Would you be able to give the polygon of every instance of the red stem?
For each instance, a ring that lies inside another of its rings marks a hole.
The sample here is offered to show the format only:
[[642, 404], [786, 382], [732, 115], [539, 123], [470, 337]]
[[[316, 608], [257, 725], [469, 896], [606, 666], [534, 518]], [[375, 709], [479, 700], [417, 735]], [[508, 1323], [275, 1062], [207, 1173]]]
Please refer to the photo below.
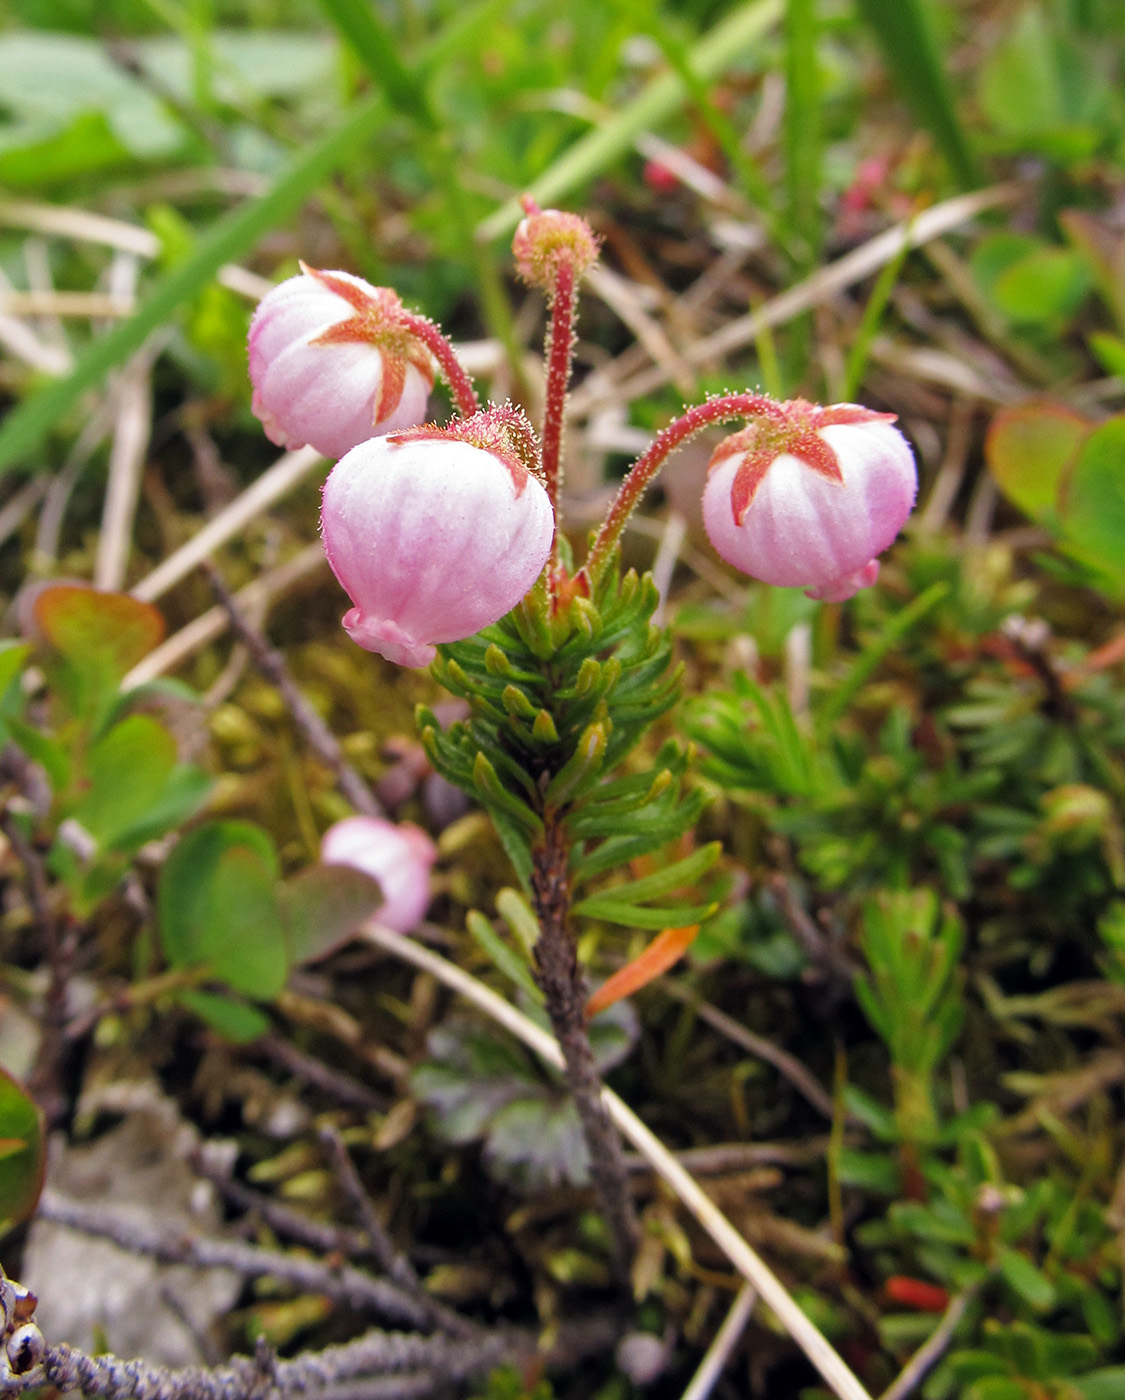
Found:
[[457, 360], [452, 345], [433, 322], [424, 317], [404, 310], [396, 319], [418, 339], [424, 343], [436, 360], [442, 374], [452, 393], [457, 411], [462, 418], [468, 418], [480, 410], [479, 400], [470, 378]]
[[558, 530], [559, 500], [562, 482], [561, 459], [564, 415], [574, 341], [575, 275], [573, 265], [565, 260], [560, 260], [551, 309], [551, 318], [547, 336], [545, 406], [541, 440], [543, 465], [548, 493], [556, 519], [556, 528], [552, 551], [550, 577], [555, 578], [558, 564]]
[[671, 452], [697, 432], [713, 423], [735, 418], [767, 417], [775, 419], [785, 417], [781, 405], [764, 395], [755, 393], [722, 395], [692, 407], [662, 430], [626, 476], [593, 544], [581, 573], [593, 592], [612, 557], [629, 516]]

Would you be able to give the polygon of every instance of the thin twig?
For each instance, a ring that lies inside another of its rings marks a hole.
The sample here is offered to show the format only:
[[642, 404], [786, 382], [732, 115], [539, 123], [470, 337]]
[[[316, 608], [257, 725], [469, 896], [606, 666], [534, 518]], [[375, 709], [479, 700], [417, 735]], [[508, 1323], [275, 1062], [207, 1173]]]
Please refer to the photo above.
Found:
[[434, 1327], [454, 1335], [468, 1336], [476, 1330], [471, 1324], [427, 1293], [417, 1273], [407, 1257], [396, 1249], [393, 1241], [376, 1214], [341, 1135], [335, 1127], [329, 1124], [321, 1128], [319, 1136], [322, 1145], [328, 1150], [336, 1177], [349, 1201], [366, 1236], [370, 1252], [390, 1278], [417, 1301], [429, 1314]]
[[134, 596], [144, 601], [154, 602], [178, 583], [223, 544], [236, 536], [252, 521], [290, 493], [322, 463], [322, 456], [310, 447], [285, 454], [232, 502], [131, 590]]
[[681, 1400], [706, 1400], [720, 1376], [752, 1315], [758, 1296], [756, 1290], [748, 1283], [743, 1285], [683, 1395]]
[[80, 1204], [47, 1189], [39, 1201], [38, 1216], [87, 1234], [108, 1239], [129, 1252], [142, 1254], [166, 1263], [187, 1264], [203, 1268], [228, 1268], [246, 1277], [272, 1277], [281, 1279], [306, 1292], [322, 1294], [357, 1311], [372, 1313], [427, 1331], [433, 1326], [428, 1312], [398, 1286], [348, 1266], [333, 1268], [315, 1261], [277, 1251], [263, 1250], [235, 1241], [152, 1230], [112, 1210]]
[[284, 658], [252, 624], [214, 567], [208, 564], [206, 570], [212, 590], [229, 618], [232, 629], [246, 647], [252, 660], [279, 691], [295, 723], [316, 755], [333, 771], [341, 790], [358, 812], [373, 816], [381, 814], [382, 808], [363, 778], [345, 756], [335, 735], [301, 692], [290, 675]]
[[949, 1345], [956, 1329], [980, 1288], [975, 1285], [954, 1296], [934, 1331], [915, 1353], [897, 1378], [880, 1396], [878, 1400], [903, 1400], [914, 1391], [942, 1356]]
[[448, 1388], [449, 1384], [483, 1373], [513, 1351], [526, 1357], [528, 1349], [523, 1338], [502, 1333], [481, 1334], [469, 1340], [372, 1331], [352, 1342], [278, 1362], [267, 1349], [254, 1358], [238, 1357], [218, 1368], [191, 1367], [174, 1370], [110, 1356], [92, 1357], [66, 1345], [50, 1347], [42, 1364], [25, 1374], [0, 1376], [0, 1395], [16, 1395], [48, 1384], [59, 1392], [75, 1391], [98, 1400], [265, 1400], [265, 1396], [313, 1396], [320, 1400], [342, 1400], [362, 1396], [366, 1400], [400, 1400]]
[[49, 972], [41, 1037], [28, 1088], [42, 1108], [49, 1128], [56, 1125], [64, 1112], [63, 1069], [68, 1047], [66, 1031], [69, 983], [74, 949], [71, 941], [64, 939], [51, 906], [46, 868], [42, 857], [7, 811], [0, 811], [0, 827], [24, 869], [31, 913], [46, 956]]
[[[755, 1289], [840, 1400], [872, 1400], [866, 1389], [772, 1271], [684, 1168], [626, 1104], [608, 1088], [602, 1087], [603, 1102], [620, 1131], [646, 1159], [734, 1265]], [[366, 939], [427, 972], [477, 1006], [555, 1068], [563, 1069], [562, 1053], [554, 1038], [482, 983], [446, 959], [372, 920], [362, 930]]]
[[366, 1112], [386, 1112], [390, 1104], [387, 1097], [377, 1093], [365, 1083], [327, 1064], [322, 1060], [298, 1048], [284, 1036], [268, 1033], [253, 1041], [252, 1052], [263, 1056], [307, 1084], [333, 1098], [337, 1103]]
[[[230, 625], [229, 613], [217, 605], [194, 619], [142, 659], [122, 680], [121, 689], [126, 691], [175, 670], [182, 662], [222, 635]], [[322, 545], [317, 541], [306, 546], [284, 563], [261, 575], [234, 595], [239, 608], [256, 615], [295, 585], [328, 567]]]
[[765, 1037], [757, 1035], [716, 1007], [700, 999], [697, 994], [669, 979], [662, 979], [659, 984], [668, 995], [690, 1006], [703, 1021], [752, 1055], [769, 1063], [815, 1108], [831, 1121], [834, 1111], [831, 1097], [800, 1061]]

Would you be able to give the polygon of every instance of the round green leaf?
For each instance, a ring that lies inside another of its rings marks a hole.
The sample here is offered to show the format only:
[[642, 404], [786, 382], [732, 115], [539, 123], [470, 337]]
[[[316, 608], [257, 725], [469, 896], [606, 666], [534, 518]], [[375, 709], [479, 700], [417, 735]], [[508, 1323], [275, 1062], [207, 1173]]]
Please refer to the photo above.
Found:
[[212, 822], [194, 830], [180, 841], [165, 864], [158, 884], [157, 901], [161, 941], [168, 961], [174, 967], [190, 968], [202, 966], [215, 978], [235, 990], [264, 1001], [273, 998], [283, 987], [289, 969], [279, 897], [276, 853], [268, 835], [258, 827], [242, 822]]
[[1108, 421], [1090, 433], [1078, 453], [1061, 498], [1062, 518], [1068, 546], [1075, 555], [1125, 583], [1125, 414]]
[[1007, 498], [1033, 519], [1042, 520], [1055, 509], [1064, 473], [1090, 432], [1091, 424], [1068, 407], [1048, 402], [1031, 402], [1001, 410], [992, 421], [985, 442], [985, 456], [989, 470]]

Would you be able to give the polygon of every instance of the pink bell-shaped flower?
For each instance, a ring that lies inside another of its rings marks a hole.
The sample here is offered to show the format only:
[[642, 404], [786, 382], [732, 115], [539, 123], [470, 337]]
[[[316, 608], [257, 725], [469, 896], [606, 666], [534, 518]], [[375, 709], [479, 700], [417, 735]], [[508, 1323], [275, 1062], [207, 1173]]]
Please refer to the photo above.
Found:
[[421, 668], [434, 658], [435, 644], [462, 639], [501, 618], [525, 596], [549, 559], [555, 521], [548, 495], [538, 478], [538, 449], [531, 427], [521, 413], [508, 406], [488, 410], [443, 428], [427, 427], [363, 442], [337, 463], [324, 486], [321, 517], [322, 536], [329, 564], [354, 603], [342, 622], [354, 642], [399, 664]]
[[430, 874], [437, 857], [437, 849], [430, 837], [420, 828], [410, 823], [396, 824], [385, 819], [366, 816], [355, 816], [338, 821], [322, 836], [321, 857], [322, 863], [352, 866], [376, 881], [382, 890], [383, 902], [375, 916], [377, 921], [401, 933], [411, 932], [424, 916], [431, 897]]
[[721, 443], [712, 457], [702, 503], [705, 528], [718, 554], [744, 572], [773, 585], [804, 587], [811, 597], [840, 602], [876, 581], [879, 555], [892, 543], [913, 507], [918, 484], [915, 463], [908, 441], [891, 424], [895, 415], [879, 414], [848, 403], [822, 408], [799, 400], [783, 404]]
[[401, 321], [402, 307], [396, 293], [344, 272], [320, 271], [302, 266], [303, 273], [278, 285], [263, 298], [252, 319], [248, 342], [250, 375], [253, 386], [252, 408], [273, 443], [292, 449], [309, 444], [328, 458], [338, 458], [372, 436], [411, 427], [424, 421], [435, 372], [429, 352]]

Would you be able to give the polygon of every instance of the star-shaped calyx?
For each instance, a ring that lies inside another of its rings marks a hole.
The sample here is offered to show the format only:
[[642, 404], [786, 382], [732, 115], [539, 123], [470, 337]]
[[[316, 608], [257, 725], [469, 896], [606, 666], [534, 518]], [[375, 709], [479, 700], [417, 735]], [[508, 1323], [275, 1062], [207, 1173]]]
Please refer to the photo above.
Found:
[[708, 472], [733, 455], [743, 458], [733, 481], [730, 502], [735, 523], [740, 526], [771, 464], [784, 453], [795, 457], [828, 481], [843, 487], [844, 479], [836, 453], [821, 434], [823, 428], [842, 424], [851, 425], [869, 422], [893, 422], [898, 415], [871, 411], [856, 405], [842, 404], [822, 407], [798, 399], [783, 403], [771, 404], [742, 430], [725, 439], [713, 452]]
[[380, 423], [390, 417], [399, 406], [405, 386], [407, 367], [412, 364], [432, 387], [434, 376], [434, 364], [431, 354], [404, 322], [404, 311], [400, 299], [391, 289], [380, 287], [368, 290], [344, 277], [301, 264], [302, 272], [348, 303], [356, 314], [332, 325], [308, 343], [321, 345], [355, 343], [367, 344], [379, 350], [382, 360], [382, 374], [373, 410], [373, 422]]
[[444, 426], [430, 423], [388, 435], [387, 442], [394, 445], [418, 441], [443, 441], [463, 442], [490, 453], [500, 461], [510, 474], [517, 498], [521, 495], [530, 476], [542, 485], [543, 473], [539, 443], [531, 424], [522, 410], [509, 403], [493, 405], [465, 419], [455, 420]]

